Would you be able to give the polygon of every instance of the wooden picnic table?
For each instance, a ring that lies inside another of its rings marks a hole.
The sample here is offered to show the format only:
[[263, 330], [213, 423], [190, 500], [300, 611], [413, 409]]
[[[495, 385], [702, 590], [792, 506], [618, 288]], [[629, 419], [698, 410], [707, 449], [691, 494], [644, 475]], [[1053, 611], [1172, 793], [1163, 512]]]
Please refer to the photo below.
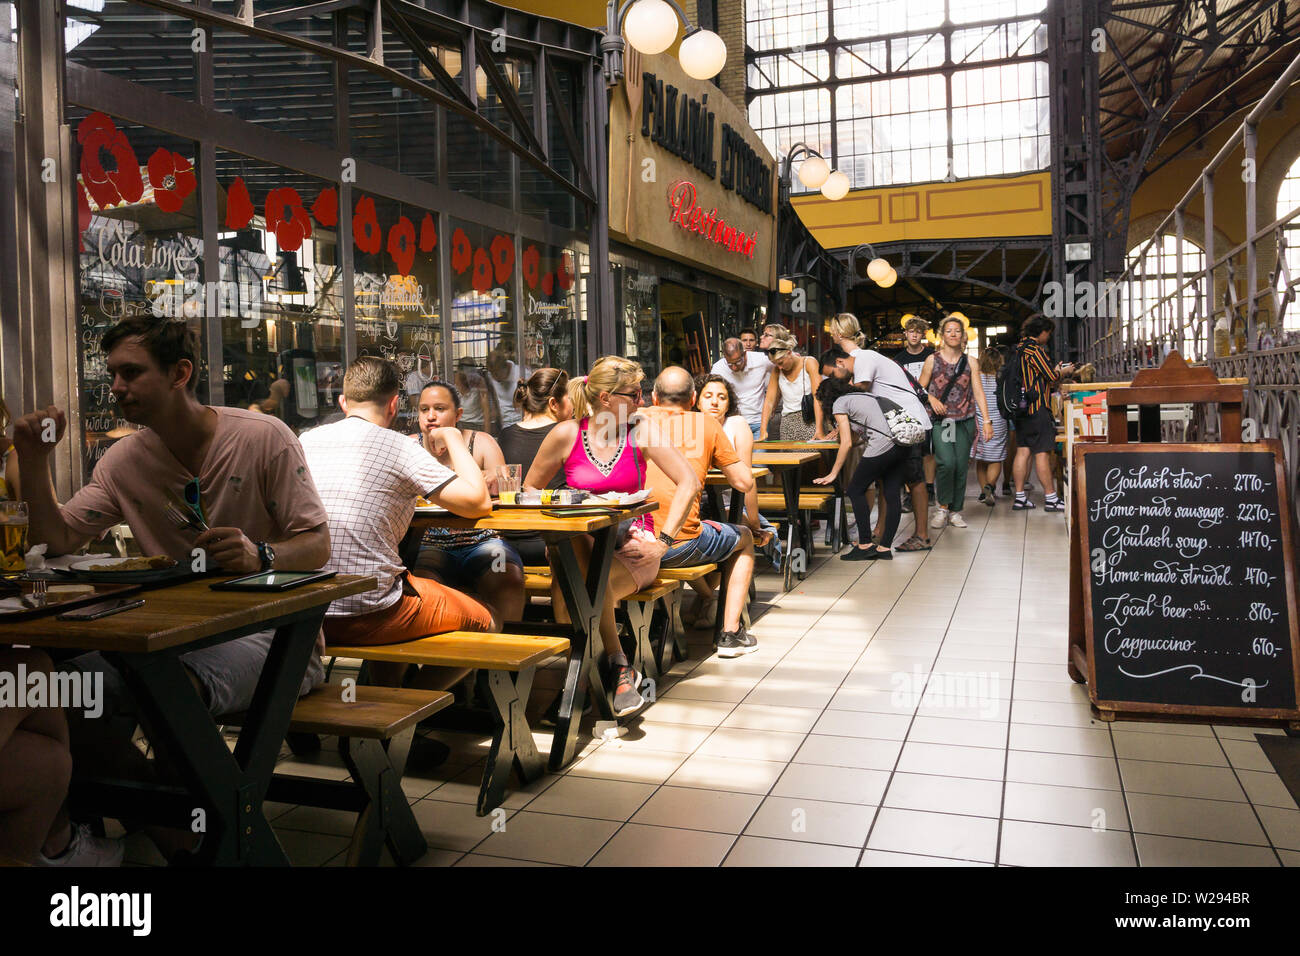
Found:
[[[633, 506], [612, 508], [609, 514], [562, 517], [547, 515], [542, 511], [564, 511], [567, 506], [524, 507], [495, 504], [490, 515], [475, 519], [417, 509], [404, 550], [405, 558], [413, 538], [418, 549], [419, 535], [428, 527], [540, 533], [554, 553], [553, 571], [571, 620], [570, 655], [548, 766], [558, 772], [576, 756], [578, 732], [587, 691], [591, 691], [603, 718], [614, 719], [598, 665], [602, 645], [598, 626], [620, 523], [657, 510], [657, 502], [648, 500]], [[590, 534], [594, 540], [591, 557], [585, 578], [578, 564], [571, 539], [580, 534]], [[585, 689], [581, 679], [585, 672], [588, 681]]]
[[[822, 450], [838, 450], [838, 444], [830, 444], [816, 451], [778, 451], [762, 450], [764, 445], [772, 443], [755, 443], [752, 464], [777, 471], [781, 477], [787, 524], [786, 558], [783, 579], [784, 587], [787, 591], [793, 586], [793, 571], [794, 535], [798, 533], [801, 546], [811, 555], [811, 530], [805, 529], [799, 513], [800, 479], [802, 466], [821, 459]], [[837, 485], [835, 492], [840, 493]]]
[[764, 452], [787, 451], [815, 451], [819, 452], [828, 451], [834, 452], [838, 451], [839, 441], [835, 440], [816, 441], [806, 440], [801, 441], [789, 440], [767, 440], [754, 443], [753, 448], [755, 453]]
[[[235, 575], [204, 576], [175, 585], [142, 585], [144, 606], [95, 621], [58, 621], [55, 607], [48, 616], [0, 623], [0, 643], [56, 649], [99, 650], [123, 673], [153, 744], [177, 763], [183, 785], [145, 781], [93, 780], [75, 782], [73, 790], [106, 816], [139, 816], [189, 825], [197, 808], [206, 814], [206, 832], [193, 862], [221, 865], [288, 865], [288, 860], [262, 810], [264, 800], [326, 610], [331, 601], [377, 588], [378, 580], [372, 576], [340, 575], [283, 592], [213, 591], [209, 585]], [[273, 628], [276, 632], [235, 748], [232, 754], [180, 659], [182, 654]]]

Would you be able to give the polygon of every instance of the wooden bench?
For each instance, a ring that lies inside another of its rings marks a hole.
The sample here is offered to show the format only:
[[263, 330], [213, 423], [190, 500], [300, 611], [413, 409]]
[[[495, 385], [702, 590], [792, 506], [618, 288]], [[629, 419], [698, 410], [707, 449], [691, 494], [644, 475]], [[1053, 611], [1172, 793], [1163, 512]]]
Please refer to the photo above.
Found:
[[667, 602], [682, 586], [680, 581], [661, 576], [645, 588], [625, 598], [622, 606], [615, 613], [624, 619], [633, 638], [633, 666], [645, 677], [657, 681], [662, 672], [651, 641], [653, 628], [655, 604], [664, 601], [664, 625], [663, 644], [669, 643], [668, 631], [671, 627], [671, 613]]
[[[397, 865], [411, 864], [427, 853], [427, 847], [400, 783], [417, 722], [451, 705], [454, 696], [443, 691], [323, 684], [301, 698], [295, 706], [289, 729], [291, 733], [333, 735], [339, 738], [339, 753], [351, 776], [350, 782], [285, 774], [274, 775], [266, 794], [269, 800], [359, 813], [346, 860], [349, 866], [377, 866], [382, 848], [386, 843]], [[219, 718], [222, 724], [243, 725], [243, 713]]]
[[[686, 644], [686, 629], [681, 617], [681, 604], [684, 591], [676, 591], [665, 599], [665, 608], [668, 615], [667, 633], [661, 646], [657, 663], [660, 673], [665, 672], [672, 666], [673, 662], [686, 660], [688, 652]], [[718, 564], [710, 563], [701, 565], [676, 568], [661, 568], [658, 574], [661, 578], [686, 584], [705, 578], [718, 570]], [[721, 607], [723, 594], [719, 592], [719, 603]]]
[[535, 747], [525, 713], [536, 667], [549, 659], [567, 654], [571, 645], [567, 638], [516, 634], [454, 631], [397, 644], [366, 646], [328, 646], [328, 655], [368, 661], [476, 669], [479, 695], [489, 704], [492, 721], [492, 742], [487, 757], [476, 809], [480, 817], [501, 806], [511, 768], [517, 768], [522, 782], [528, 783], [540, 776], [545, 766]]

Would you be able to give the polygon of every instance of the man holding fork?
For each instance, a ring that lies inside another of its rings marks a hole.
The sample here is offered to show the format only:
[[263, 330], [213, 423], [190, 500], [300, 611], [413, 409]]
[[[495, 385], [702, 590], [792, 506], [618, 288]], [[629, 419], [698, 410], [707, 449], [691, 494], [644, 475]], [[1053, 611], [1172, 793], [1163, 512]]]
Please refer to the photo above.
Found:
[[[29, 510], [31, 543], [47, 543], [50, 556], [75, 552], [124, 520], [145, 555], [167, 555], [183, 564], [246, 574], [269, 569], [316, 570], [331, 556], [327, 517], [296, 436], [280, 419], [244, 409], [204, 406], [195, 396], [200, 343], [184, 322], [130, 316], [111, 329], [101, 342], [121, 417], [146, 427], [115, 443], [97, 465], [90, 482], [61, 507], [56, 499], [48, 465], [49, 455], [65, 431], [66, 416], [54, 406], [26, 415], [14, 425], [14, 444], [26, 478], [21, 489]], [[214, 716], [248, 709], [275, 632], [266, 631], [185, 654], [180, 658]], [[122, 676], [97, 652], [76, 657], [63, 666], [104, 673], [106, 714], [131, 718], [87, 750], [119, 767], [139, 767], [143, 758], [130, 742], [134, 708]], [[304, 695], [325, 679], [318, 655], [313, 657], [300, 691]], [[186, 499], [202, 508], [183, 508]]]

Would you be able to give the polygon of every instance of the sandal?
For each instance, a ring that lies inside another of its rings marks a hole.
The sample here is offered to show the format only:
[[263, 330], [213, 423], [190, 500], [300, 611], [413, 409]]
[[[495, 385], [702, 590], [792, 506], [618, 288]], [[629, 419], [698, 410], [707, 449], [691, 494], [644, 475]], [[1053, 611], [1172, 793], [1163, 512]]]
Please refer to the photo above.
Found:
[[906, 552], [927, 551], [932, 549], [932, 543], [915, 535], [914, 535], [902, 544], [897, 546], [894, 550], [901, 552]]

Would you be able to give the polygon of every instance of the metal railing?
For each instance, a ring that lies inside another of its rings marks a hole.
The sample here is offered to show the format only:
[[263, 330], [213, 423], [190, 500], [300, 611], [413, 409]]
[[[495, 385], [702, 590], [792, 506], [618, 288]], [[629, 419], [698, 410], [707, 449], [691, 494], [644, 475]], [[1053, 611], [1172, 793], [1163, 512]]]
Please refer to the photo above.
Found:
[[[1177, 349], [1188, 361], [1207, 363], [1220, 378], [1239, 377], [1247, 379], [1244, 414], [1248, 435], [1281, 439], [1286, 454], [1288, 483], [1294, 500], [1300, 468], [1300, 346], [1288, 341], [1278, 347], [1259, 349], [1262, 329], [1281, 339], [1288, 308], [1296, 299], [1300, 276], [1291, 276], [1287, 262], [1287, 226], [1300, 216], [1300, 206], [1260, 228], [1257, 219], [1257, 135], [1260, 122], [1300, 76], [1300, 59], [1298, 55], [1256, 104], [1133, 258], [1122, 275], [1092, 296], [1097, 306], [1082, 316], [1083, 356], [1096, 366], [1099, 380], [1127, 380], [1140, 368], [1158, 366], [1168, 352]], [[1216, 176], [1239, 183], [1244, 204], [1246, 241], [1220, 253], [1216, 248], [1214, 218]], [[1189, 427], [1188, 441], [1218, 438], [1217, 407], [1200, 408]], [[1188, 213], [1198, 200], [1203, 209], [1203, 248], [1187, 238]], [[1204, 252], [1197, 268], [1188, 271], [1185, 260]], [[1173, 270], [1160, 268], [1172, 252]], [[1240, 167], [1228, 160], [1241, 150]]]

